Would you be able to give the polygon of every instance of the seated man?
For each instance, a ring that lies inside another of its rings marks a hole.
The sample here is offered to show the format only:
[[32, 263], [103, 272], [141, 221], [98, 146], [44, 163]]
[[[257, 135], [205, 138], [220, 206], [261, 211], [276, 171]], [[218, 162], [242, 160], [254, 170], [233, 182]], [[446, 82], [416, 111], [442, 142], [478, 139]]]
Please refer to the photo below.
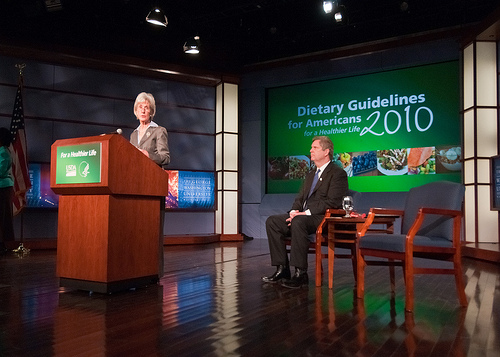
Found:
[[[307, 269], [308, 265], [307, 258], [309, 246], [309, 235], [315, 232], [328, 208], [341, 208], [343, 196], [347, 194], [348, 187], [347, 174], [342, 168], [332, 162], [333, 154], [333, 144], [330, 138], [323, 136], [318, 136], [313, 138], [310, 152], [311, 160], [315, 163], [317, 170], [309, 173], [288, 214], [271, 215], [266, 222], [266, 227], [271, 257], [271, 264], [277, 268], [273, 275], [262, 277], [262, 281], [268, 283], [276, 283], [281, 281], [282, 285], [289, 288], [297, 288], [308, 284]], [[291, 243], [290, 260], [289, 262], [283, 238], [291, 235]], [[290, 265], [295, 267], [295, 273], [292, 278], [290, 271]]]

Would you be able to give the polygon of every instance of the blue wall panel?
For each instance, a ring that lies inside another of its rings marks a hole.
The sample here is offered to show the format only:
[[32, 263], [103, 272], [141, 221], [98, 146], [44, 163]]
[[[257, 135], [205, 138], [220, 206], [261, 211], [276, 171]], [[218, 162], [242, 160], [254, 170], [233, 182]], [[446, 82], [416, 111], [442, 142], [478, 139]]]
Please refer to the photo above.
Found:
[[[133, 104], [138, 93], [145, 91], [154, 94], [157, 106], [157, 115], [154, 120], [168, 129], [172, 159], [169, 168], [177, 170], [194, 170], [213, 171], [215, 167], [215, 88], [196, 85], [75, 67], [55, 65], [10, 57], [0, 56], [0, 126], [9, 127], [16, 93], [18, 77], [17, 63], [25, 63], [23, 100], [28, 148], [28, 158], [30, 162], [50, 162], [50, 149], [55, 140], [96, 135], [111, 132], [118, 128], [122, 128], [126, 139], [138, 124], [133, 111]], [[15, 218], [16, 232], [18, 240], [22, 231], [24, 239], [37, 238], [54, 238], [57, 231], [57, 211], [24, 210], [22, 221], [19, 216]], [[175, 213], [184, 219], [168, 219], [173, 213], [167, 211], [165, 234], [203, 234], [214, 233], [214, 212], [196, 212], [197, 219], [188, 219], [190, 212]], [[43, 216], [43, 224], [37, 224], [38, 219]]]

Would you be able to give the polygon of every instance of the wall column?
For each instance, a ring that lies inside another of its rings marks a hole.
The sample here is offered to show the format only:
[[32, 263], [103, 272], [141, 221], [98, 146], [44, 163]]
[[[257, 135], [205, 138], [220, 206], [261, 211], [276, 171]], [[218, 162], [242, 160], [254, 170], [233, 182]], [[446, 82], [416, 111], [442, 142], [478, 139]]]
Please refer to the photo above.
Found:
[[463, 49], [463, 135], [464, 135], [462, 156], [464, 161], [463, 169], [464, 183], [466, 187], [465, 200], [465, 236], [466, 242], [476, 243], [499, 243], [499, 212], [490, 210], [490, 167], [489, 158], [498, 154], [499, 141], [498, 136], [498, 64], [497, 42], [493, 41], [479, 41], [475, 40]]
[[217, 186], [217, 209], [215, 217], [216, 223], [216, 233], [220, 234], [220, 241], [228, 241], [243, 240], [239, 227], [239, 205], [238, 201], [239, 165], [238, 159], [239, 149], [238, 100], [238, 85], [222, 81], [216, 88], [216, 164]]

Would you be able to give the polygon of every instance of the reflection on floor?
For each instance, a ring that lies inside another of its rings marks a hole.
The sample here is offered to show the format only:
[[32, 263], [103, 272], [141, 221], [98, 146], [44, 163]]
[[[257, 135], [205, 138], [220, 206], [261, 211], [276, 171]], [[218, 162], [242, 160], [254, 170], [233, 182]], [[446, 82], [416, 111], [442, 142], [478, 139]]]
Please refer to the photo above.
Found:
[[[396, 293], [391, 295], [388, 272], [386, 267], [369, 267], [366, 272], [365, 301], [354, 298], [354, 282], [350, 260], [337, 259], [335, 263], [334, 287], [330, 291], [326, 285], [317, 289], [312, 280], [307, 288], [292, 290], [259, 282], [261, 276], [272, 272], [266, 240], [257, 239], [238, 243], [220, 243], [192, 246], [165, 246], [165, 274], [158, 285], [107, 295], [96, 294], [60, 288], [55, 274], [56, 254], [54, 250], [32, 251], [26, 256], [9, 254], [0, 258], [0, 356], [288, 356], [496, 356], [500, 354], [500, 269], [498, 265], [464, 258], [464, 271], [469, 307], [459, 308], [452, 276], [420, 276], [415, 281], [415, 310], [413, 314], [404, 313], [404, 285], [401, 271], [396, 272]], [[313, 256], [310, 256], [310, 275], [314, 276]]]

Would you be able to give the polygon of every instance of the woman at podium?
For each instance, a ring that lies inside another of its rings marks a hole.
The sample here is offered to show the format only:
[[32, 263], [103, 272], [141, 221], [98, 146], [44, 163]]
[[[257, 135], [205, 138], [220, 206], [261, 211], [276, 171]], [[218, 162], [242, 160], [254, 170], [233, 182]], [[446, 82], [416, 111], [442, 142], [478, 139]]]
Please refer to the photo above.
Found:
[[[151, 159], [162, 168], [170, 163], [170, 154], [168, 144], [168, 135], [167, 131], [164, 127], [160, 126], [152, 120], [156, 112], [155, 100], [152, 94], [144, 92], [140, 92], [137, 97], [134, 104], [134, 113], [140, 123], [138, 127], [133, 131], [130, 137], [130, 143], [138, 148], [144, 154]], [[163, 235], [164, 225], [165, 199], [160, 201], [160, 225], [159, 230], [160, 234], [159, 241], [159, 276], [163, 277], [163, 267], [164, 263], [163, 252]]]
[[160, 126], [152, 120], [156, 112], [155, 100], [152, 94], [143, 92], [141, 92], [137, 97], [134, 104], [134, 113], [140, 123], [138, 127], [133, 131], [130, 137], [130, 142], [142, 152], [160, 166], [164, 166], [170, 163], [170, 154], [168, 144], [168, 135], [167, 131], [164, 127]]

